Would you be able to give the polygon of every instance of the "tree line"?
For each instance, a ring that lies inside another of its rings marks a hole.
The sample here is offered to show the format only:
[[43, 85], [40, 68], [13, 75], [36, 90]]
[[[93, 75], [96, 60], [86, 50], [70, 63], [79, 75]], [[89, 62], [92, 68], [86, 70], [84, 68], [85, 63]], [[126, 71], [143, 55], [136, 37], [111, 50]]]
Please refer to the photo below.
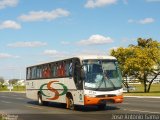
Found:
[[[9, 85], [17, 85], [17, 84], [19, 80], [20, 79], [12, 79], [10, 80], [9, 81]], [[3, 77], [0, 77], [0, 89], [4, 87], [5, 85], [4, 86], [5, 80]]]

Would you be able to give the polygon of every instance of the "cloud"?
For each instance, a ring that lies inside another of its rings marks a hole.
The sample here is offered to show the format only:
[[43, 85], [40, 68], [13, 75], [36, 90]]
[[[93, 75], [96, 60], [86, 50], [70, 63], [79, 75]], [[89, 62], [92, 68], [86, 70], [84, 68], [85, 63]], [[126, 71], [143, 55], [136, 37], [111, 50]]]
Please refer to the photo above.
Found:
[[16, 56], [6, 53], [0, 53], [0, 59], [9, 58], [18, 58], [20, 56]]
[[7, 7], [14, 7], [18, 4], [19, 0], [1, 0], [0, 3], [0, 9], [3, 9]]
[[152, 18], [147, 18], [140, 20], [139, 23], [142, 24], [146, 24], [153, 23], [155, 20]]
[[134, 23], [136, 21], [132, 19], [130, 19], [129, 18], [128, 23]]
[[14, 21], [10, 20], [7, 20], [1, 23], [0, 24], [0, 29], [21, 29], [21, 25]]
[[132, 23], [143, 24], [149, 24], [155, 22], [155, 19], [153, 18], [146, 18], [139, 20], [130, 19], [129, 18], [128, 23]]
[[91, 8], [102, 7], [108, 5], [114, 4], [118, 1], [116, 0], [87, 0], [87, 3], [85, 5], [86, 8]]
[[21, 47], [38, 47], [45, 46], [48, 44], [46, 42], [34, 41], [30, 42], [19, 42], [8, 44], [7, 46], [16, 48]]
[[69, 56], [72, 56], [72, 53], [65, 52], [61, 52], [53, 49], [47, 49], [49, 50], [44, 50], [42, 54], [43, 55], [53, 58], [52, 60], [55, 59], [61, 59], [64, 58], [62, 59], [69, 58]]
[[57, 55], [59, 52], [56, 50], [46, 50], [42, 53], [45, 55], [50, 55], [48, 56]]
[[24, 14], [20, 16], [19, 17], [20, 20], [25, 21], [31, 22], [36, 21], [41, 21], [48, 20], [48, 21], [56, 19], [60, 17], [65, 17], [70, 15], [70, 12], [66, 10], [59, 8], [55, 10], [54, 10], [47, 12], [49, 11], [32, 11], [30, 12], [26, 15]]
[[112, 43], [114, 41], [109, 37], [105, 37], [101, 35], [95, 34], [97, 35], [93, 35], [88, 38], [89, 39], [79, 41], [78, 44], [81, 45], [101, 45], [109, 43]]
[[93, 49], [85, 49], [78, 51], [74, 52], [74, 56], [86, 56], [90, 55], [88, 56], [92, 55], [90, 56], [95, 55], [93, 56], [97, 55], [98, 56], [103, 55], [107, 55], [108, 53], [107, 49], [105, 52], [105, 50], [101, 50], [95, 49], [97, 50]]
[[126, 6], [128, 4], [128, 0], [123, 0], [123, 2]]
[[148, 2], [160, 2], [160, 0], [145, 0]]
[[63, 45], [68, 45], [72, 43], [65, 41], [61, 41], [62, 46]]

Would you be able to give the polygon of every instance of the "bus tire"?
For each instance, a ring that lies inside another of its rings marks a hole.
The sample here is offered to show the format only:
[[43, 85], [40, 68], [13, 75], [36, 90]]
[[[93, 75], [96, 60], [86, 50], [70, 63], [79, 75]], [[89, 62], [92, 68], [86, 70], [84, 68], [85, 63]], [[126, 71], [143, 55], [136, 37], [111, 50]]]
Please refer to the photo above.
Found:
[[38, 93], [38, 104], [42, 106], [44, 102], [43, 102], [41, 93]]
[[67, 103], [67, 108], [71, 110], [74, 110], [75, 108], [74, 101], [72, 97], [70, 96], [68, 96], [67, 98], [67, 102], [66, 105]]

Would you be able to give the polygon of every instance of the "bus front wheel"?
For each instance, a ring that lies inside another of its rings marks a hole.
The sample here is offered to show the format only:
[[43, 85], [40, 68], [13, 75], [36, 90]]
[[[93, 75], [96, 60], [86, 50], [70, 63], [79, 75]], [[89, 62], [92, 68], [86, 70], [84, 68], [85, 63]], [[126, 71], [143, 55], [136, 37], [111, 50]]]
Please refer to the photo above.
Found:
[[42, 106], [43, 105], [48, 105], [48, 102], [46, 101], [44, 101], [43, 102], [41, 93], [38, 93], [38, 104]]
[[43, 105], [42, 96], [39, 92], [38, 94], [38, 103], [39, 105]]
[[70, 96], [68, 96], [67, 99], [67, 108], [71, 110], [75, 110], [73, 109], [75, 108], [73, 98]]

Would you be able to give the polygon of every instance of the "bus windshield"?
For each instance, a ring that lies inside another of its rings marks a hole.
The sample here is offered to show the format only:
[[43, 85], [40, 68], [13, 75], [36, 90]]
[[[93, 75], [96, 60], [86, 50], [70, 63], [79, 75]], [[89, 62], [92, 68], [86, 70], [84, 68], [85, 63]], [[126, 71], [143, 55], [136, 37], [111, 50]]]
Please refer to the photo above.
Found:
[[119, 69], [118, 64], [116, 60], [84, 60], [83, 62], [83, 66], [85, 82], [85, 89], [90, 90], [103, 91], [107, 91], [116, 90], [122, 88], [122, 78], [121, 73]]

